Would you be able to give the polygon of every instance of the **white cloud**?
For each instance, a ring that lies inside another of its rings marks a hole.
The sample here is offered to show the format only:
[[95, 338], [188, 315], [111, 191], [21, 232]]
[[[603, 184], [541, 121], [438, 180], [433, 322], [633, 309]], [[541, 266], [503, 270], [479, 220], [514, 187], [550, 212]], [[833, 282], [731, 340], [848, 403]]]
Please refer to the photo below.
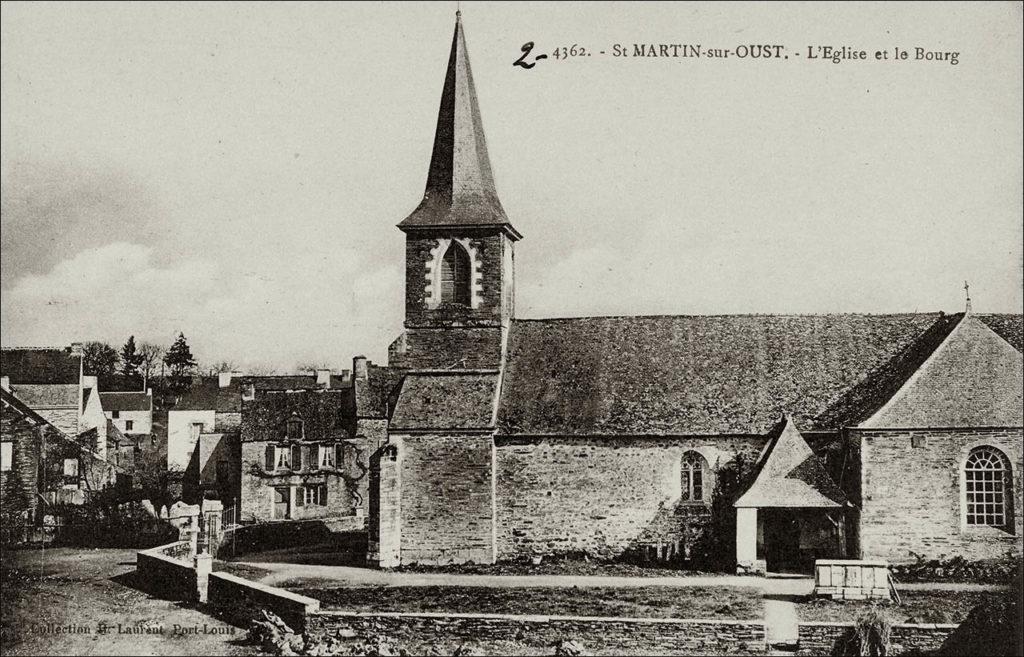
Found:
[[243, 268], [232, 262], [202, 258], [179, 260], [168, 266], [157, 265], [153, 248], [124, 241], [82, 251], [42, 275], [28, 275], [16, 281], [2, 297], [2, 330], [5, 345], [63, 345], [75, 341], [99, 339], [118, 346], [132, 333], [137, 339], [169, 344], [178, 331], [184, 331], [200, 361], [233, 360], [242, 365], [267, 364], [288, 371], [301, 360], [321, 360], [342, 368], [356, 351], [381, 361], [388, 343], [400, 329], [402, 277], [396, 266], [382, 266], [353, 251], [334, 253], [329, 257], [287, 263], [258, 259]]

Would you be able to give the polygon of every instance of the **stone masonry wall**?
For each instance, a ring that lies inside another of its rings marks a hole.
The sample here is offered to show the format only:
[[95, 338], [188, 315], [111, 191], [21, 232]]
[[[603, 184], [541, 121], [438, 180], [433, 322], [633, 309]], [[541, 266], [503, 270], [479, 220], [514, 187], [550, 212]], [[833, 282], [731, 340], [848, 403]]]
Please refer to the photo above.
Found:
[[[590, 654], [605, 655], [637, 654], [652, 655], [765, 654], [765, 635], [763, 621], [696, 620], [483, 615], [479, 614], [415, 614], [389, 613], [367, 614], [323, 611], [306, 616], [306, 630], [314, 639], [322, 639], [338, 632], [355, 633], [358, 639], [366, 640], [382, 635], [394, 638], [400, 648], [415, 654], [426, 654], [429, 648], [440, 649], [443, 654], [452, 654], [461, 646], [469, 646], [483, 654], [553, 654], [553, 647], [562, 641], [577, 640]], [[521, 653], [525, 644], [527, 652]]]
[[[860, 543], [863, 558], [883, 558], [895, 563], [915, 561], [912, 551], [930, 558], [959, 555], [970, 560], [1000, 557], [1011, 550], [1021, 555], [1022, 517], [1024, 502], [1022, 495], [1022, 429], [877, 430], [851, 430], [851, 437], [859, 442], [862, 465], [862, 507], [860, 517]], [[1015, 517], [1011, 527], [1004, 529], [989, 527], [967, 527], [963, 524], [961, 470], [970, 450], [983, 444], [999, 448], [1009, 459], [1013, 473], [1012, 509]]]
[[400, 453], [401, 501], [401, 560], [403, 564], [419, 563], [430, 564], [462, 563], [470, 561], [477, 563], [492, 563], [494, 559], [494, 512], [493, 441], [491, 436], [455, 435], [409, 435], [401, 437]]
[[[504, 560], [537, 554], [584, 552], [603, 558], [618, 556], [629, 548], [682, 543], [689, 546], [699, 535], [707, 516], [706, 505], [680, 502], [681, 473], [680, 468], [682, 454], [689, 449], [701, 453], [712, 471], [719, 464], [725, 464], [741, 451], [752, 461], [764, 445], [764, 437], [579, 437], [548, 437], [532, 439], [497, 438], [497, 559]], [[714, 487], [713, 472], [703, 482], [709, 499]]]
[[11, 442], [11, 470], [0, 472], [0, 524], [17, 526], [24, 522], [28, 512], [34, 512], [38, 504], [37, 500], [40, 450], [40, 441], [37, 429], [33, 428], [12, 412], [4, 412], [0, 422], [0, 434], [5, 442]]
[[[940, 648], [946, 640], [956, 629], [957, 625], [914, 624], [916, 625], [893, 625], [890, 637], [890, 655], [915, 654], [932, 654]], [[821, 655], [844, 654], [836, 651], [836, 643], [845, 639], [853, 630], [853, 625], [848, 623], [815, 622], [800, 622], [798, 628], [798, 655]]]
[[389, 353], [389, 364], [395, 367], [428, 369], [445, 369], [455, 365], [461, 368], [497, 368], [501, 361], [502, 328], [498, 327], [470, 328], [415, 328], [407, 329], [400, 340], [395, 343]]

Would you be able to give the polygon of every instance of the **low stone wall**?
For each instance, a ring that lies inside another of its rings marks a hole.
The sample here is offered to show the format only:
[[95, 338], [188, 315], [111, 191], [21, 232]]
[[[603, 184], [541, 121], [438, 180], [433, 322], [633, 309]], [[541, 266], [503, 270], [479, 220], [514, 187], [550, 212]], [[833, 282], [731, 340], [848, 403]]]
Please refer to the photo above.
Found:
[[[954, 624], [901, 624], [892, 626], [890, 638], [890, 655], [931, 653], [939, 649], [958, 626]], [[799, 626], [798, 655], [833, 655], [836, 643], [853, 632], [854, 625], [850, 623], [824, 622], [801, 622]]]
[[305, 629], [308, 616], [319, 610], [320, 604], [318, 600], [303, 596], [278, 588], [257, 583], [227, 573], [215, 572], [210, 574], [208, 579], [207, 602], [217, 616], [237, 625], [244, 627], [252, 620], [258, 618], [261, 610], [274, 613], [287, 623], [294, 631], [301, 633]]
[[166, 545], [137, 552], [136, 575], [140, 584], [152, 594], [167, 599], [195, 602], [198, 598], [197, 589], [197, 576], [190, 559], [191, 547], [189, 541], [179, 541]]
[[766, 649], [763, 621], [748, 621], [497, 615], [412, 613], [363, 613], [332, 611], [323, 611], [308, 615], [305, 629], [312, 638], [322, 640], [334, 635], [367, 638], [383, 634], [395, 640], [399, 646], [414, 654], [424, 654], [427, 646], [450, 652], [464, 644], [474, 645], [486, 654], [509, 654], [514, 644], [525, 645], [537, 654], [548, 654], [557, 643], [568, 640], [580, 641], [589, 652], [601, 655], [633, 654], [678, 655], [732, 654], [739, 655], [763, 654]]

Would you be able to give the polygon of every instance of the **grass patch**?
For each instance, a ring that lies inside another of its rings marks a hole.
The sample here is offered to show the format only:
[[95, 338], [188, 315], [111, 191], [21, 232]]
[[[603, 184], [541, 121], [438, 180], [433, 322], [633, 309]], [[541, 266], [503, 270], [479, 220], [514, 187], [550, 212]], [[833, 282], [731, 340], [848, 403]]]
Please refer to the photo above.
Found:
[[760, 619], [763, 615], [763, 604], [759, 589], [735, 587], [650, 587], [622, 588], [600, 587], [569, 587], [496, 588], [459, 586], [367, 587], [342, 588], [290, 587], [285, 584], [288, 590], [320, 600], [323, 608], [367, 612], [414, 612], [625, 617], [694, 618], [737, 620]]
[[665, 564], [651, 563], [647, 564], [623, 562], [560, 558], [549, 558], [536, 565], [531, 562], [519, 561], [501, 562], [494, 564], [423, 565], [404, 565], [394, 570], [399, 572], [488, 575], [546, 575], [591, 576], [654, 577], [716, 576], [722, 574], [687, 569]]
[[998, 601], [1007, 595], [1001, 591], [968, 592], [954, 591], [901, 591], [903, 605], [873, 601], [835, 601], [828, 598], [811, 598], [797, 606], [799, 618], [804, 621], [841, 622], [854, 622], [859, 616], [875, 607], [883, 611], [896, 623], [959, 623], [966, 619], [971, 610], [982, 603]]

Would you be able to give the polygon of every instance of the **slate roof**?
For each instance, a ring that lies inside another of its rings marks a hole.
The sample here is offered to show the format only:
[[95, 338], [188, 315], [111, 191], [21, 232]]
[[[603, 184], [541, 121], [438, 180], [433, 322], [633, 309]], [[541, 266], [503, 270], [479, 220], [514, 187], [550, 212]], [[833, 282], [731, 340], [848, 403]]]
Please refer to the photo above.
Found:
[[[949, 332], [959, 319], [938, 313], [884, 314], [599, 317], [547, 320], [515, 320], [511, 325], [497, 430], [502, 434], [648, 435], [725, 434], [764, 435], [784, 412], [809, 431], [833, 430], [877, 408], [885, 394], [895, 391]], [[1020, 316], [978, 316], [1011, 336]]]
[[934, 427], [1018, 427], [1024, 425], [1024, 356], [981, 320], [971, 314], [961, 319], [945, 339], [906, 383], [897, 391], [873, 414], [860, 425], [864, 427], [905, 428]]
[[67, 384], [12, 384], [11, 389], [14, 394], [27, 405], [37, 408], [48, 407], [62, 407], [78, 409], [79, 387], [77, 383]]
[[1010, 344], [1019, 352], [1024, 352], [1024, 315], [1010, 314], [975, 314], [974, 317], [980, 320]]
[[152, 411], [152, 396], [144, 392], [100, 392], [100, 398], [102, 405], [104, 411], [122, 411], [126, 412], [141, 411]]
[[[5, 410], [11, 410], [36, 426], [51, 424], [35, 411], [16, 395], [7, 390], [0, 388], [0, 403]], [[61, 433], [56, 427], [53, 427], [54, 431]]]
[[71, 354], [71, 348], [59, 349], [28, 349], [17, 348], [0, 350], [0, 375], [9, 377], [12, 383], [59, 384], [79, 383], [80, 358]]
[[136, 441], [122, 433], [112, 421], [107, 420], [107, 441], [108, 449], [112, 447], [114, 448], [130, 446], [135, 446]]
[[498, 374], [446, 372], [442, 373], [410, 373], [404, 378], [390, 426], [391, 431], [435, 429], [453, 429], [458, 430], [489, 429], [494, 427], [494, 403], [498, 381]]
[[398, 225], [403, 230], [442, 226], [501, 226], [515, 239], [520, 237], [510, 223], [498, 198], [488, 154], [480, 113], [461, 21], [458, 13], [439, 110], [433, 149], [424, 196], [419, 206]]
[[297, 415], [303, 422], [304, 439], [313, 441], [322, 440], [338, 441], [349, 437], [347, 429], [351, 419], [347, 415], [350, 390], [328, 390], [287, 391], [268, 391], [258, 392], [254, 400], [244, 402], [241, 426], [241, 438], [243, 442], [280, 440], [284, 438], [288, 419]]
[[775, 507], [825, 508], [840, 507], [847, 503], [846, 495], [828, 473], [821, 459], [814, 453], [790, 418], [786, 417], [772, 431], [753, 484], [735, 503], [735, 507], [754, 507], [758, 508]]

